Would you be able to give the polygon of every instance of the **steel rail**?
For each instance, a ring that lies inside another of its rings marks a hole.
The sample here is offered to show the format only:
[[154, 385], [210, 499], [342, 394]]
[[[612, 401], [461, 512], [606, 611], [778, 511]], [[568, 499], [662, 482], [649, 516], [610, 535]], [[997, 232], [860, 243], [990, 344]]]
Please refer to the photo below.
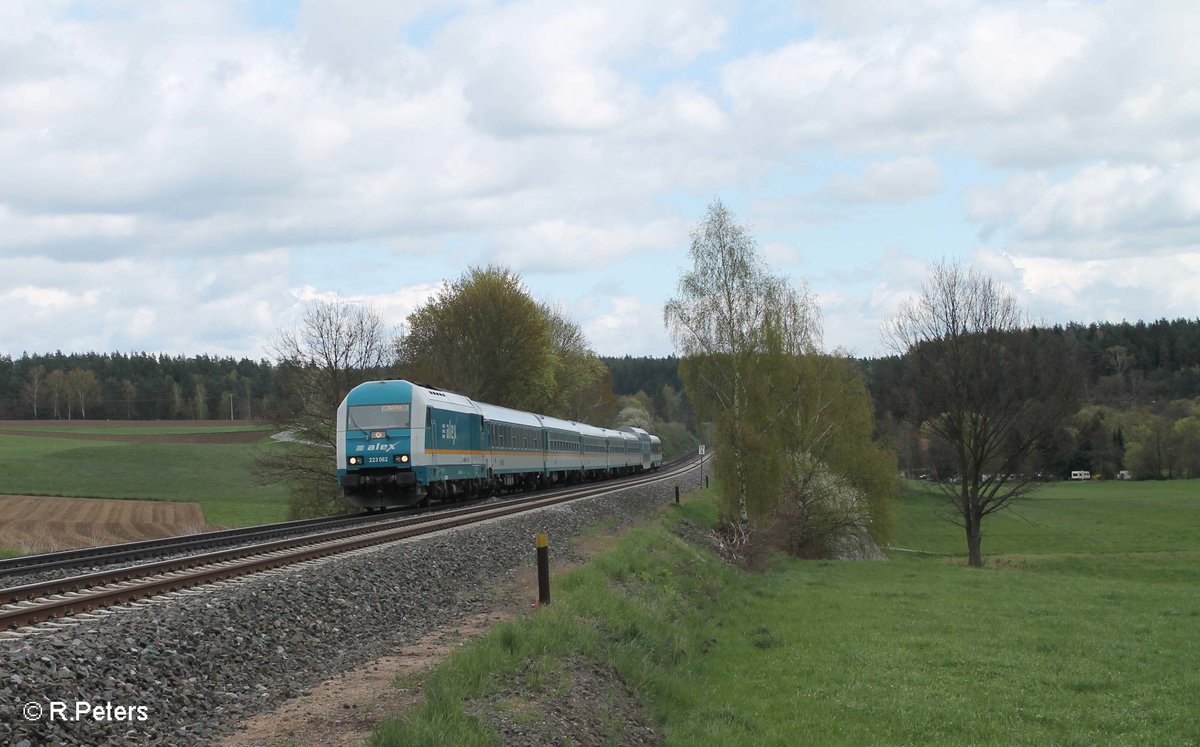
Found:
[[238, 543], [259, 538], [280, 535], [322, 527], [378, 521], [383, 514], [356, 513], [310, 519], [305, 519], [130, 542], [20, 556], [0, 560], [0, 576], [90, 565], [129, 561], [162, 554]]
[[167, 554], [234, 545], [323, 528], [377, 523], [388, 514], [412, 515], [429, 509], [396, 508], [374, 513], [358, 513], [298, 520], [169, 537], [21, 556], [0, 560], [0, 577], [79, 567], [130, 562]]
[[668, 480], [691, 469], [693, 459], [673, 463], [672, 468], [618, 484], [608, 483], [489, 505], [445, 511], [357, 528], [337, 530], [320, 534], [101, 572], [3, 590], [0, 596], [0, 629], [17, 627], [108, 606], [318, 558], [515, 514], [528, 512], [609, 492]]

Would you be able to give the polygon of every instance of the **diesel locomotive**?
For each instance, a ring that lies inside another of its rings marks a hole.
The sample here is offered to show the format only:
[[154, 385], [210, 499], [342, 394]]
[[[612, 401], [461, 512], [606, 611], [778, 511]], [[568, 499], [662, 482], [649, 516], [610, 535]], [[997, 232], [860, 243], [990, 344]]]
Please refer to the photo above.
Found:
[[458, 500], [495, 494], [507, 490], [531, 489], [657, 469], [662, 463], [661, 440], [643, 429], [630, 426], [615, 430], [477, 402], [462, 395], [403, 380], [366, 381], [349, 392], [337, 410], [337, 480], [340, 493], [354, 506], [370, 509]]

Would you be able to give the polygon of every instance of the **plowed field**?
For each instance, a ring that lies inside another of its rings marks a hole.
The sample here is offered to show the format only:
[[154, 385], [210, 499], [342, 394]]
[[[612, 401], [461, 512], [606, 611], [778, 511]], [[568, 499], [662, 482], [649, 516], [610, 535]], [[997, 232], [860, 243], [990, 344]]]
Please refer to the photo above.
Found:
[[206, 529], [204, 515], [200, 503], [78, 498], [12, 496], [0, 496], [0, 547], [15, 549], [24, 553], [51, 551], [193, 533]]

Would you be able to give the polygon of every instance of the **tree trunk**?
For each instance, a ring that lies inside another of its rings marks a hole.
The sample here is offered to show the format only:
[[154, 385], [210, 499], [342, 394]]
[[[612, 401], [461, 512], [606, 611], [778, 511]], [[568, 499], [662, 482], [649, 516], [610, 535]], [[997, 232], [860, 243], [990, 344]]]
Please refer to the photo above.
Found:
[[968, 561], [968, 566], [976, 568], [982, 568], [983, 564], [981, 552], [981, 517], [971, 515], [966, 516], [966, 532], [969, 556]]

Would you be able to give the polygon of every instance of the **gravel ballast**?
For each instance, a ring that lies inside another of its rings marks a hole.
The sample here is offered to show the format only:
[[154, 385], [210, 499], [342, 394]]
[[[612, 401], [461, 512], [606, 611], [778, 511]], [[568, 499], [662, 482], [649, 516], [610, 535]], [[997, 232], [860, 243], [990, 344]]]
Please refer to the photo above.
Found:
[[[534, 563], [533, 537], [540, 532], [550, 533], [552, 560], [573, 560], [567, 540], [598, 524], [620, 527], [634, 524], [674, 497], [674, 479], [657, 483], [374, 549], [266, 574], [194, 593], [179, 594], [131, 609], [75, 621], [20, 638], [0, 639], [0, 744], [209, 744], [250, 715], [270, 710], [338, 672], [349, 670], [418, 640], [433, 629], [450, 625], [489, 606], [489, 589], [507, 573]], [[685, 491], [698, 484], [698, 468], [679, 479]]]

